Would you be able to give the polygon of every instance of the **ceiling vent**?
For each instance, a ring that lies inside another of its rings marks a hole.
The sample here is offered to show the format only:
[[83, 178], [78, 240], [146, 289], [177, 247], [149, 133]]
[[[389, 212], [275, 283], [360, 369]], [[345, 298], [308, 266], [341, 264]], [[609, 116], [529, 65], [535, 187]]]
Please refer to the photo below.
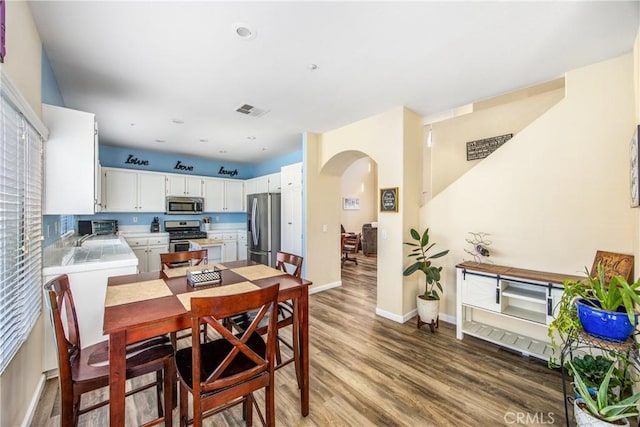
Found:
[[255, 117], [259, 117], [267, 113], [269, 111], [261, 109], [260, 109], [248, 104], [244, 104], [236, 109], [235, 111], [243, 114]]

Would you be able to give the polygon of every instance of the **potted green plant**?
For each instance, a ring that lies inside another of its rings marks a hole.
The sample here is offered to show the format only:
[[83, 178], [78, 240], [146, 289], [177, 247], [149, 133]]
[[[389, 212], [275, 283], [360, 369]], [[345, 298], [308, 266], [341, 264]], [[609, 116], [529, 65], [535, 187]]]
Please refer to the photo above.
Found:
[[408, 256], [412, 262], [403, 272], [403, 276], [409, 276], [417, 271], [421, 271], [424, 275], [425, 279], [425, 289], [424, 293], [418, 295], [416, 299], [419, 317], [422, 322], [430, 325], [433, 332], [438, 319], [440, 294], [437, 291], [444, 292], [440, 282], [442, 267], [437, 267], [432, 264], [432, 260], [447, 255], [450, 250], [445, 250], [432, 255], [428, 253], [435, 245], [435, 243], [430, 243], [429, 227], [421, 234], [413, 228], [409, 231], [414, 242], [405, 242], [405, 244], [414, 247]]
[[[622, 390], [624, 390], [633, 383], [627, 377], [626, 373], [627, 371], [626, 367], [628, 364], [626, 358], [622, 356], [615, 356], [611, 358], [600, 355], [583, 354], [585, 355], [572, 358], [571, 363], [567, 362], [564, 364], [569, 376], [573, 377], [578, 376], [583, 380], [591, 395], [596, 394], [599, 387], [602, 383], [610, 367], [615, 365], [609, 384], [609, 394], [610, 398], [617, 398]], [[617, 367], [617, 362], [622, 363], [623, 369]]]
[[[564, 282], [564, 291], [558, 304], [555, 316], [548, 329], [548, 335], [555, 353], [558, 354], [561, 343], [577, 338], [581, 330], [601, 338], [620, 341], [626, 339], [633, 331], [637, 322], [636, 303], [640, 304], [640, 280], [630, 285], [622, 276], [615, 276], [607, 284], [604, 266], [599, 263], [596, 268], [597, 274], [590, 278], [588, 271], [585, 279], [576, 281], [568, 280]], [[555, 366], [555, 361], [552, 357], [550, 364]], [[617, 326], [619, 321], [622, 326]]]
[[637, 416], [638, 414], [637, 406], [640, 399], [640, 392], [625, 398], [621, 399], [612, 398], [609, 392], [610, 383], [614, 377], [616, 366], [612, 363], [597, 390], [596, 396], [592, 396], [585, 381], [578, 372], [574, 365], [569, 361], [569, 368], [574, 374], [573, 378], [575, 387], [581, 398], [574, 400], [574, 416], [578, 426], [597, 426], [599, 421], [603, 426], [618, 425], [629, 425], [628, 417]]

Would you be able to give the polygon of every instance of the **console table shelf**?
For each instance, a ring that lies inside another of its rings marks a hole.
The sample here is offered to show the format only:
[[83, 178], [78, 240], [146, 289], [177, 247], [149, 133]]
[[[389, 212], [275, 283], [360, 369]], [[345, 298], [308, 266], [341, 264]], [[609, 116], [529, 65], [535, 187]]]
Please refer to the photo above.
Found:
[[552, 357], [553, 353], [546, 334], [548, 324], [553, 320], [555, 308], [563, 292], [563, 283], [566, 279], [581, 280], [582, 277], [471, 262], [465, 262], [457, 265], [457, 338], [461, 339], [466, 334], [545, 360]]

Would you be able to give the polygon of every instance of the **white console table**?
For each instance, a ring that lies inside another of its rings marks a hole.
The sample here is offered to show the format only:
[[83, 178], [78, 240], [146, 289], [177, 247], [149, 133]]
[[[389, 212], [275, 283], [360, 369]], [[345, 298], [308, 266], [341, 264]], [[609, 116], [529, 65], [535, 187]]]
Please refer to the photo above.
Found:
[[563, 291], [563, 283], [566, 279], [581, 280], [582, 277], [514, 268], [510, 267], [472, 262], [463, 262], [457, 266], [457, 338], [462, 339], [465, 334], [470, 335], [525, 354], [548, 360], [553, 354], [547, 334], [547, 327], [553, 319], [555, 310]]

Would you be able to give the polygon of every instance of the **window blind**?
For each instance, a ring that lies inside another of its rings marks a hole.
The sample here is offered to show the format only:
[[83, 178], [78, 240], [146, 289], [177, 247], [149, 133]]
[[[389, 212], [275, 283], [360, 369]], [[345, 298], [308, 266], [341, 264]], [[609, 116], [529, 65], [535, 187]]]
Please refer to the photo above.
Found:
[[0, 276], [0, 374], [4, 371], [22, 344], [28, 337], [41, 311], [42, 305], [42, 210], [41, 206], [42, 192], [42, 137], [5, 93], [3, 83], [0, 96], [0, 266], [2, 274]]

